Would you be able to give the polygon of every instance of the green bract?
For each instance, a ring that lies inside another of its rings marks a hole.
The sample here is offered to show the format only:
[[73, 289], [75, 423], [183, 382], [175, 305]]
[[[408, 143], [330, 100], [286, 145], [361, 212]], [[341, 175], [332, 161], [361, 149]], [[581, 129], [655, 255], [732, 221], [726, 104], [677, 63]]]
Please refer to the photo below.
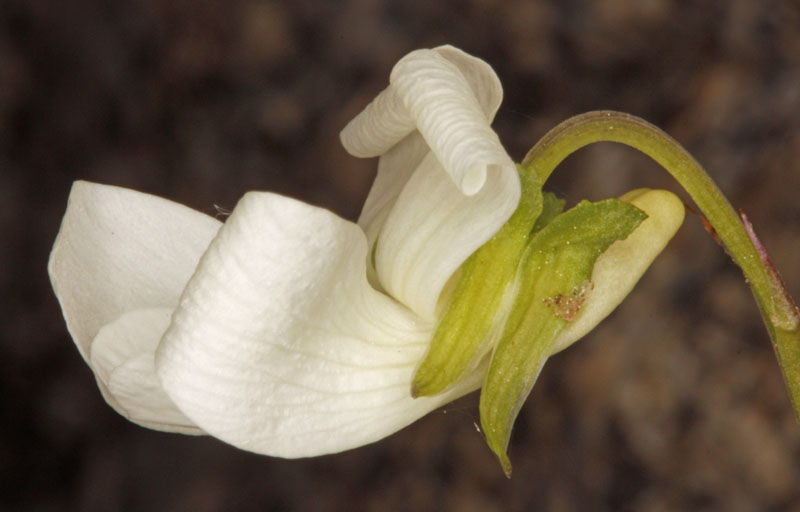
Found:
[[412, 385], [412, 396], [428, 396], [440, 393], [450, 386], [467, 371], [475, 369], [486, 354], [493, 347], [502, 328], [504, 314], [514, 296], [510, 287], [514, 281], [521, 256], [526, 247], [531, 233], [543, 207], [541, 184], [535, 173], [520, 168], [520, 178], [522, 194], [517, 210], [496, 235], [465, 261], [460, 270], [457, 282], [432, 340], [428, 353], [416, 372]]
[[481, 420], [489, 446], [497, 454], [506, 473], [510, 475], [511, 467], [506, 451], [514, 421], [548, 356], [572, 343], [589, 331], [621, 302], [682, 222], [684, 205], [672, 194], [666, 191], [634, 190], [622, 197], [593, 203], [584, 201], [562, 214], [565, 201], [541, 189], [541, 183], [532, 167], [519, 167], [522, 195], [517, 210], [497, 234], [467, 259], [451, 280], [450, 291], [443, 293], [443, 310], [426, 356], [417, 369], [412, 384], [412, 397], [435, 396], [455, 386], [465, 376], [488, 367], [481, 395]]
[[567, 323], [575, 319], [593, 286], [590, 279], [596, 258], [615, 241], [626, 237], [647, 217], [645, 213], [629, 204], [613, 198], [596, 203], [584, 202], [555, 218], [532, 237], [523, 257], [517, 274], [516, 297], [501, 337], [494, 351], [490, 367], [481, 394], [480, 408], [482, 425], [489, 445], [499, 458], [506, 474], [510, 474], [511, 469], [506, 450], [513, 423], [522, 404], [529, 393], [545, 361], [552, 351], [557, 336]]

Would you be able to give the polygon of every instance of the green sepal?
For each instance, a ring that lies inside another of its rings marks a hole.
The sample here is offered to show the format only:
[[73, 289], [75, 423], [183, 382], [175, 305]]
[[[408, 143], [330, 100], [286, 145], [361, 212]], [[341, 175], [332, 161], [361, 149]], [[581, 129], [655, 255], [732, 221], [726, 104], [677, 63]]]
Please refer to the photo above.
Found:
[[444, 391], [466, 372], [476, 367], [482, 358], [490, 351], [502, 328], [503, 318], [497, 314], [509, 308], [506, 302], [514, 298], [507, 295], [508, 287], [514, 280], [520, 259], [527, 244], [535, 222], [542, 210], [543, 203], [540, 181], [535, 173], [518, 167], [521, 185], [521, 198], [516, 211], [494, 237], [487, 242], [467, 259], [460, 268], [456, 283], [433, 337], [425, 358], [418, 368], [412, 382], [411, 393], [414, 397], [435, 395]]
[[590, 279], [595, 260], [615, 241], [626, 238], [647, 216], [644, 212], [629, 204], [615, 198], [593, 203], [585, 201], [555, 218], [532, 237], [521, 260], [516, 282], [516, 296], [499, 341], [496, 345], [480, 397], [481, 424], [489, 446], [498, 457], [505, 473], [510, 477], [511, 465], [506, 452], [514, 421], [552, 349], [554, 340], [563, 327], [574, 318], [592, 287]]
[[541, 230], [563, 212], [566, 201], [564, 199], [558, 198], [553, 192], [543, 192], [542, 195], [543, 204], [541, 213], [536, 220], [531, 233], [535, 233]]

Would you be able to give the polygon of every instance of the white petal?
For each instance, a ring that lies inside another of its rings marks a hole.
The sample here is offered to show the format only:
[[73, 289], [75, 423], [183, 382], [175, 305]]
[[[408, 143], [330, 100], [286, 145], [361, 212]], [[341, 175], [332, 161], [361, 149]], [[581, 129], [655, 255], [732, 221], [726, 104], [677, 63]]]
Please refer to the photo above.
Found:
[[677, 231], [684, 219], [685, 209], [680, 199], [669, 191], [639, 189], [630, 192], [620, 198], [627, 201], [647, 213], [648, 217], [625, 239], [614, 242], [606, 251], [597, 258], [592, 273], [594, 288], [583, 305], [576, 319], [563, 330], [554, 343], [553, 353], [564, 349], [585, 335], [614, 310], [630, 292], [647, 269]]
[[432, 328], [399, 304], [370, 287], [366, 280], [367, 243], [361, 228], [321, 209], [270, 193], [249, 193], [243, 198], [203, 258], [195, 276], [191, 280], [156, 355], [156, 368], [166, 392], [185, 414], [207, 432], [241, 448], [265, 454], [289, 457], [303, 457], [339, 451], [373, 442], [397, 430], [445, 402], [480, 385], [478, 376], [447, 396], [415, 400], [410, 397], [411, 374], [424, 354]]
[[[358, 221], [366, 233], [369, 247], [373, 246], [391, 209], [400, 193], [429, 150], [427, 143], [416, 130], [415, 122], [408, 114], [394, 87], [390, 86], [385, 90], [358, 116], [341, 133], [343, 145], [353, 154], [359, 156], [381, 156], [376, 177]], [[451, 46], [441, 46], [433, 51], [454, 65], [469, 87], [488, 123], [492, 120], [502, 100], [502, 87], [496, 75], [488, 64]], [[368, 275], [373, 286], [383, 287], [375, 277], [375, 269], [368, 261]], [[443, 65], [440, 59], [434, 57], [432, 66], [439, 67]], [[454, 77], [455, 83], [463, 83], [460, 77]], [[420, 73], [419, 79], [426, 80], [425, 73]]]
[[[341, 134], [342, 143], [349, 153], [359, 157], [374, 157], [384, 153], [416, 128], [415, 121], [403, 102], [407, 100], [392, 85], [383, 91], [355, 118], [345, 128]], [[442, 87], [434, 82], [436, 69], [444, 67], [449, 76], [443, 77], [454, 81], [447, 87], [463, 89], [466, 85], [484, 113], [487, 120], [491, 122], [502, 100], [502, 87], [498, 78], [492, 69], [487, 63], [451, 46], [441, 46], [431, 50], [418, 50], [401, 59], [391, 76], [398, 77], [397, 67], [407, 58], [422, 56], [430, 70], [415, 71], [414, 75], [407, 78], [424, 82], [423, 86], [429, 89]], [[456, 74], [452, 73], [455, 68]]]
[[406, 185], [383, 226], [375, 253], [377, 273], [384, 288], [392, 295], [424, 318], [434, 322], [437, 315], [436, 307], [441, 292], [450, 277], [467, 258], [495, 234], [515, 210], [519, 199], [519, 183], [516, 171], [498, 173], [474, 196], [465, 196], [442, 171], [440, 162], [430, 153]]
[[487, 174], [496, 168], [508, 167], [514, 173], [514, 166], [493, 130], [489, 127], [489, 119], [479, 103], [474, 92], [456, 65], [435, 51], [420, 50], [411, 53], [399, 61], [392, 71], [390, 82], [422, 135], [449, 175], [464, 194], [471, 195], [477, 193], [482, 187], [487, 178]]
[[[358, 224], [365, 232], [370, 250], [375, 243], [386, 219], [391, 211], [398, 196], [425, 156], [429, 152], [429, 148], [418, 132], [414, 132], [387, 151], [379, 160], [377, 174], [358, 220]], [[368, 258], [367, 266], [370, 283], [378, 289], [382, 289], [372, 262], [372, 258]]]
[[430, 150], [418, 132], [414, 132], [387, 151], [379, 160], [377, 174], [358, 220], [358, 224], [366, 232], [370, 247], [376, 238], [388, 214], [401, 191], [423, 159]]
[[73, 184], [66, 212], [49, 259], [48, 270], [55, 293], [60, 303], [69, 331], [81, 354], [87, 359], [90, 344], [101, 327], [128, 311], [144, 308], [175, 306], [182, 290], [192, 273], [201, 255], [221, 225], [219, 221], [181, 205], [155, 196], [117, 187], [79, 181]]
[[128, 419], [140, 425], [158, 430], [191, 434], [203, 434], [200, 430], [178, 410], [163, 390], [155, 373], [154, 360], [155, 350], [171, 319], [173, 308], [158, 308], [132, 311], [122, 315], [115, 321], [102, 327], [91, 346], [90, 361], [98, 379], [113, 397], [115, 409]]
[[[64, 218], [49, 259], [48, 270], [53, 288], [60, 303], [67, 327], [80, 353], [89, 364], [90, 347], [99, 330], [126, 312], [144, 308], [175, 307], [185, 284], [193, 272], [202, 253], [218, 230], [221, 223], [210, 217], [175, 203], [153, 196], [122, 188], [79, 181], [73, 184]], [[111, 396], [103, 380], [97, 379], [100, 388], [109, 403], [119, 410], [119, 404]]]
[[379, 94], [363, 111], [346, 126], [341, 135], [343, 146], [354, 156], [369, 157], [382, 155], [416, 128], [439, 159], [452, 179], [466, 195], [474, 194], [483, 186], [489, 167], [514, 166], [489, 125], [502, 99], [502, 90], [498, 78], [486, 63], [449, 46], [431, 50], [420, 50], [410, 53], [398, 62], [391, 73], [390, 86]]
[[[361, 157], [382, 154], [378, 174], [359, 221], [366, 231], [371, 248], [380, 233], [377, 253], [376, 272], [381, 287], [430, 321], [434, 318], [436, 304], [444, 284], [463, 261], [494, 234], [512, 214], [519, 200], [519, 184], [515, 167], [489, 125], [502, 99], [502, 89], [496, 75], [487, 64], [452, 47], [414, 51], [399, 61], [392, 73], [390, 86], [342, 131], [342, 141], [348, 151]], [[415, 126], [435, 155], [420, 166], [426, 148], [415, 134], [405, 137]], [[454, 186], [445, 183], [448, 175]], [[402, 191], [402, 206], [398, 201]]]
[[347, 152], [356, 157], [365, 158], [380, 156], [416, 129], [415, 122], [406, 108], [396, 90], [390, 86], [382, 91], [367, 105], [363, 111], [347, 124], [340, 134], [340, 139]]
[[488, 122], [492, 121], [502, 102], [503, 96], [502, 84], [491, 66], [483, 60], [472, 56], [450, 45], [445, 45], [433, 49], [439, 54], [456, 66], [469, 85]]
[[[378, 104], [386, 99], [380, 99], [390, 93], [385, 91], [344, 129], [341, 136], [344, 146], [354, 154], [360, 154], [355, 148], [361, 143], [370, 144], [377, 140], [387, 140], [377, 145], [382, 149], [388, 144], [389, 148], [374, 154], [381, 156], [376, 177], [359, 219], [359, 225], [366, 231], [370, 248], [383, 221], [403, 187], [429, 150], [428, 146], [418, 132], [414, 132], [402, 139], [395, 137], [381, 137], [380, 130], [373, 127], [372, 123], [382, 123], [391, 124], [391, 119], [398, 114], [391, 111], [391, 108], [406, 110], [399, 103], [393, 107], [382, 107]], [[451, 46], [442, 46], [434, 50], [455, 64], [470, 86], [488, 121], [491, 122], [502, 100], [502, 90], [499, 80], [489, 65]], [[407, 133], [408, 126], [398, 130], [403, 134]]]

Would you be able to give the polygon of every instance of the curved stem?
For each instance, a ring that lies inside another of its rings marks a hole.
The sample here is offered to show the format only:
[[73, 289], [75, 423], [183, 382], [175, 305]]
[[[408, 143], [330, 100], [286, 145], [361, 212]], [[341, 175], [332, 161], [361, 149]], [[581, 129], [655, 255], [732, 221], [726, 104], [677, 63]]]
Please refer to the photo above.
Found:
[[742, 270], [751, 288], [772, 341], [796, 415], [800, 420], [800, 314], [746, 218], [744, 224], [723, 194], [697, 161], [675, 140], [658, 128], [637, 117], [622, 113], [609, 111], [599, 111], [579, 115], [560, 124], [543, 137], [526, 156], [521, 165], [535, 171], [544, 183], [559, 163], [576, 150], [591, 143], [602, 141], [618, 142], [637, 149], [650, 157], [666, 169], [684, 188], [708, 220], [733, 260]]

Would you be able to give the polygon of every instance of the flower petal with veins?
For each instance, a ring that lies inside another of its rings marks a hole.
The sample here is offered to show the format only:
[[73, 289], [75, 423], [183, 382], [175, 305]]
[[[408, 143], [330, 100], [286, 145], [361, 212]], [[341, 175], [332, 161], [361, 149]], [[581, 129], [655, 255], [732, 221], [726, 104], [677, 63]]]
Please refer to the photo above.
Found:
[[125, 314], [100, 329], [91, 346], [90, 363], [99, 381], [106, 385], [109, 392], [118, 403], [118, 407], [128, 419], [143, 426], [160, 430], [190, 434], [203, 434], [202, 430], [198, 428], [180, 412], [164, 392], [155, 372], [154, 353], [171, 319], [173, 308], [139, 309]]
[[[490, 118], [478, 101], [478, 96], [455, 64], [434, 50], [418, 50], [407, 55], [396, 64], [390, 76], [391, 87], [396, 91], [408, 113], [415, 122], [417, 128], [456, 185], [467, 195], [475, 194], [481, 189], [490, 172], [515, 172], [515, 166], [503, 148], [496, 133], [489, 126]], [[495, 84], [500, 91], [499, 81]]]
[[254, 452], [287, 457], [300, 457], [335, 452], [376, 441], [403, 427], [437, 407], [478, 387], [482, 373], [476, 372], [451, 393], [428, 399], [411, 399], [408, 384], [431, 336], [432, 325], [370, 286], [366, 278], [367, 243], [362, 229], [326, 211], [273, 193], [246, 193], [208, 250], [185, 291], [156, 355], [156, 368], [167, 394], [193, 422], [209, 433], [229, 443]]
[[427, 320], [435, 321], [437, 303], [441, 292], [448, 280], [466, 259], [494, 235], [516, 208], [519, 201], [509, 198], [509, 190], [519, 189], [519, 178], [516, 172], [512, 175], [501, 173], [491, 176], [479, 193], [466, 197], [450, 180], [433, 154], [429, 153], [406, 185], [385, 222], [375, 251], [376, 269], [382, 285], [390, 294]]
[[[371, 245], [374, 240], [372, 234], [380, 229], [379, 213], [389, 209], [406, 182], [428, 150], [423, 141], [430, 145], [442, 163], [456, 163], [445, 169], [456, 184], [462, 184], [464, 168], [474, 167], [479, 176], [466, 193], [475, 193], [482, 185], [483, 165], [513, 166], [494, 133], [488, 128], [502, 100], [502, 87], [495, 73], [488, 64], [451, 46], [444, 46], [429, 50], [419, 50], [408, 55], [397, 64], [391, 75], [392, 83], [340, 132], [342, 144], [350, 154], [360, 157], [381, 156], [377, 177], [364, 206], [359, 223], [366, 231]], [[490, 142], [482, 141], [477, 146], [491, 146], [490, 151], [481, 156], [486, 159], [482, 165], [476, 151], [463, 138], [466, 133], [479, 138], [481, 134], [490, 137]], [[449, 107], [455, 105], [458, 111], [447, 112], [447, 108], [437, 107], [444, 98]], [[412, 104], [416, 111], [408, 110]]]
[[[203, 253], [221, 225], [219, 221], [181, 205], [155, 196], [117, 187], [79, 181], [72, 186], [66, 212], [49, 259], [48, 272], [70, 333], [80, 353], [96, 372], [90, 357], [93, 344], [102, 328], [129, 312], [149, 308], [174, 308], [184, 287]], [[98, 376], [98, 385], [108, 403], [126, 417], [125, 409], [108, 389], [108, 377]], [[149, 427], [170, 430], [175, 428], [147, 423]], [[129, 342], [150, 345], [152, 340], [140, 339]]]
[[375, 268], [367, 267], [371, 281], [428, 320], [435, 320], [435, 308], [444, 285], [466, 258], [498, 231], [515, 210], [519, 201], [520, 187], [515, 167], [489, 125], [502, 100], [502, 89], [495, 73], [486, 63], [449, 46], [412, 52], [398, 62], [391, 74], [390, 85], [342, 131], [341, 138], [346, 150], [357, 156], [381, 156], [378, 174], [358, 223], [366, 230], [370, 248], [381, 235], [377, 246]]

